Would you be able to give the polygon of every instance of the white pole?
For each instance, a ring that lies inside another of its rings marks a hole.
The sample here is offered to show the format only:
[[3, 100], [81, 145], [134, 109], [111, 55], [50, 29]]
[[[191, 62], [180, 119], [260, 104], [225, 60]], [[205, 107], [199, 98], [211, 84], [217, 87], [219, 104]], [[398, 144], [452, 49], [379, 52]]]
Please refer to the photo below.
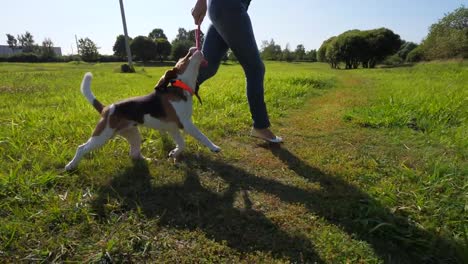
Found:
[[125, 38], [125, 43], [126, 51], [128, 59], [128, 64], [132, 69], [132, 57], [130, 48], [129, 44], [129, 40], [126, 23], [125, 14], [123, 3], [123, 0], [119, 0], [120, 4], [121, 14], [123, 26]]
[[75, 33], [75, 38], [77, 50], [78, 55], [79, 53], [79, 47], [78, 43], [77, 36]]

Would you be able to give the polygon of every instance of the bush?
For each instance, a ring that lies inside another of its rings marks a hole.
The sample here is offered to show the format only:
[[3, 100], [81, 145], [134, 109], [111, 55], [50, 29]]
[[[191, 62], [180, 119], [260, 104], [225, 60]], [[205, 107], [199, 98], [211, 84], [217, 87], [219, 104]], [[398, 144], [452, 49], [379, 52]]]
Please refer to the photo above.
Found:
[[418, 45], [412, 42], [405, 42], [397, 53], [400, 58], [404, 61], [408, 60], [407, 59], [408, 54], [413, 50], [418, 47]]
[[433, 24], [430, 28], [430, 32], [422, 44], [425, 58], [430, 60], [439, 59], [462, 58], [468, 58], [468, 28], [467, 24], [468, 18], [468, 8], [461, 7], [448, 14], [437, 23]]
[[424, 53], [422, 48], [420, 47], [422, 46], [418, 46], [418, 47], [412, 50], [407, 56], [407, 62], [419, 62], [423, 60], [424, 60]]
[[132, 66], [127, 65], [129, 64], [122, 64], [121, 67], [121, 72], [124, 73], [134, 73], [135, 71], [134, 67]]
[[33, 53], [16, 53], [18, 54], [14, 54], [8, 57], [7, 60], [9, 62], [30, 62], [34, 63], [36, 62], [40, 62], [40, 57], [37, 55]]
[[65, 56], [57, 57], [57, 62], [80, 62], [82, 61], [81, 56], [77, 55], [67, 55]]
[[397, 54], [390, 56], [385, 59], [382, 63], [383, 65], [392, 66], [396, 66], [400, 65], [405, 61]]
[[122, 62], [127, 60], [118, 56], [112, 55], [99, 55], [98, 60], [98, 62]]

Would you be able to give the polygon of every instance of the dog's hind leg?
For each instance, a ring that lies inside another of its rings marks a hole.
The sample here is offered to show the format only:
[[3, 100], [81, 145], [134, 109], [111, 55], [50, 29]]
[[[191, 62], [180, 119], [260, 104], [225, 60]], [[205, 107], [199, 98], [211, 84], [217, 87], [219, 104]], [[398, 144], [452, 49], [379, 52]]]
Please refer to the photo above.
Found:
[[118, 133], [126, 139], [130, 145], [130, 155], [132, 159], [136, 160], [141, 159], [145, 159], [145, 158], [141, 153], [141, 145], [142, 141], [141, 136], [138, 130], [137, 126], [132, 126], [130, 127], [122, 130], [118, 132]]
[[181, 134], [178, 128], [173, 130], [169, 131], [170, 134], [176, 143], [176, 148], [170, 151], [171, 152], [167, 155], [170, 157], [171, 157], [176, 161], [181, 152], [185, 149], [185, 143], [184, 139]]
[[65, 166], [65, 170], [69, 171], [75, 169], [78, 165], [83, 156], [91, 151], [100, 147], [103, 145], [114, 135], [115, 131], [114, 129], [107, 127], [98, 135], [94, 135], [84, 144], [79, 146], [73, 159]]

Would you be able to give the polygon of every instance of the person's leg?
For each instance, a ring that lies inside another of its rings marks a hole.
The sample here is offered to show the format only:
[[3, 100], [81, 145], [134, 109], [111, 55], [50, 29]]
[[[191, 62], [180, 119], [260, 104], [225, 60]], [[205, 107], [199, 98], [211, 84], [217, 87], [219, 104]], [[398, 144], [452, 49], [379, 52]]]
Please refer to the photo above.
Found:
[[264, 80], [265, 68], [260, 56], [253, 31], [249, 15], [247, 13], [247, 5], [246, 1], [238, 0], [209, 0], [208, 12], [214, 27], [225, 42], [232, 50], [242, 66], [246, 75], [247, 83], [247, 95], [250, 109], [252, 116], [254, 129], [263, 129], [268, 128], [270, 124], [264, 99], [264, 88], [263, 84]]
[[225, 55], [228, 49], [228, 46], [219, 34], [213, 25], [210, 26], [205, 35], [205, 39], [203, 44], [202, 51], [206, 60], [208, 61], [208, 66], [200, 68], [198, 79], [198, 84], [201, 85], [205, 81], [215, 75], [220, 65], [221, 60]]

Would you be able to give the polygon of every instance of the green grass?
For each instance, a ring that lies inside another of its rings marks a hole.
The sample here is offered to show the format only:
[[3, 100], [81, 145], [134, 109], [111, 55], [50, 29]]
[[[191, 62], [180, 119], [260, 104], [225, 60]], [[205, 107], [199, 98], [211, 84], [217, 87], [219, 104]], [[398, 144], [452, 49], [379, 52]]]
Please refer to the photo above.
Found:
[[439, 63], [421, 64], [409, 69], [398, 69], [361, 72], [363, 76], [378, 84], [379, 88], [375, 93], [378, 93], [377, 102], [373, 103], [372, 107], [361, 107], [356, 110], [347, 117], [364, 126], [373, 127], [409, 127], [418, 131], [433, 135], [439, 139], [448, 147], [456, 147], [466, 160], [468, 156], [468, 147], [466, 138], [468, 137], [468, 63], [463, 61], [456, 63]]
[[269, 63], [265, 82], [267, 103], [274, 130], [285, 137], [286, 143], [280, 147], [266, 145], [247, 137], [251, 122], [245, 95], [243, 71], [239, 65], [223, 65], [217, 75], [201, 87], [202, 106], [195, 102], [194, 119], [202, 131], [224, 150], [215, 156], [190, 137], [183, 161], [175, 166], [165, 158], [173, 144], [169, 138], [157, 132], [143, 128], [143, 154], [159, 161], [132, 163], [128, 155], [128, 144], [118, 136], [101, 149], [85, 157], [75, 173], [65, 173], [62, 168], [72, 157], [77, 146], [87, 139], [99, 117], [78, 90], [84, 72], [93, 71], [93, 92], [105, 105], [120, 99], [149, 93], [167, 67], [136, 67], [137, 74], [119, 74], [119, 64], [0, 64], [0, 261], [5, 262], [110, 262], [217, 262], [274, 263], [297, 262], [352, 263], [462, 263], [467, 260], [468, 191], [466, 153], [467, 104], [467, 63], [449, 62], [426, 64], [405, 68], [347, 71], [333, 71], [323, 64], [292, 63]]

